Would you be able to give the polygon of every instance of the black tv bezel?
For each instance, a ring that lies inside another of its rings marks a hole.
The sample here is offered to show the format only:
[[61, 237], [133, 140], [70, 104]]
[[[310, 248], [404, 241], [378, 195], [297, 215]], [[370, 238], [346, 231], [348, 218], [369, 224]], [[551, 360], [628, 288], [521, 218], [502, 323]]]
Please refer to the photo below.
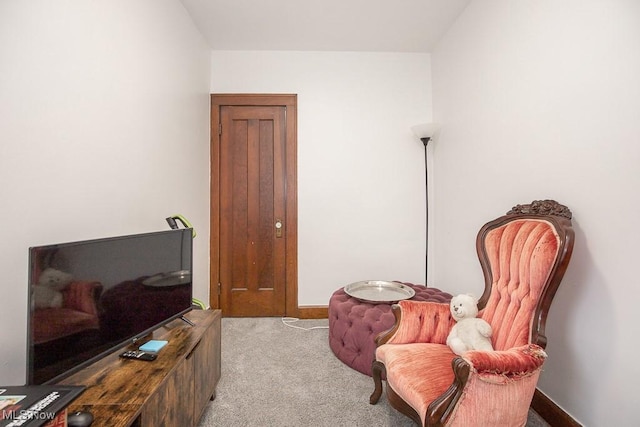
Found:
[[[137, 233], [101, 238], [90, 239], [32, 246], [28, 248], [29, 260], [29, 267], [27, 289], [28, 294], [27, 303], [27, 326], [26, 385], [47, 385], [54, 384], [68, 377], [103, 358], [129, 345], [134, 344], [157, 329], [183, 316], [194, 309], [192, 302], [189, 307], [174, 314], [146, 329], [125, 338], [99, 353], [87, 359], [51, 378], [41, 383], [34, 383], [34, 359], [31, 329], [32, 315], [31, 303], [32, 299], [31, 287], [35, 266], [33, 254], [36, 249], [65, 247], [75, 245], [96, 243], [129, 239], [139, 237], [146, 237], [163, 234], [178, 233], [189, 236], [191, 251], [190, 263], [189, 268], [191, 272], [191, 294], [190, 301], [193, 302], [193, 230], [189, 228]], [[194, 325], [186, 319], [190, 325]]]

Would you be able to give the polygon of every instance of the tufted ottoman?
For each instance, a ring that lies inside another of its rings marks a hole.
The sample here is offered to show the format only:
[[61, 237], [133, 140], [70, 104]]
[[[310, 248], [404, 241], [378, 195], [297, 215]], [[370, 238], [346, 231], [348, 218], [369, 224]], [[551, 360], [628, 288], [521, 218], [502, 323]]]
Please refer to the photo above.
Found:
[[[364, 374], [371, 376], [371, 365], [373, 361], [375, 349], [375, 338], [378, 334], [391, 328], [394, 324], [395, 318], [391, 310], [391, 304], [387, 303], [374, 304], [361, 301], [346, 294], [343, 288], [339, 288], [330, 299], [328, 312], [329, 320], [329, 341], [330, 347], [336, 356], [343, 362], [352, 368]], [[424, 286], [402, 282], [415, 290], [415, 295], [410, 299], [418, 301], [427, 301], [448, 303], [452, 296], [447, 293], [435, 288], [428, 288]]]

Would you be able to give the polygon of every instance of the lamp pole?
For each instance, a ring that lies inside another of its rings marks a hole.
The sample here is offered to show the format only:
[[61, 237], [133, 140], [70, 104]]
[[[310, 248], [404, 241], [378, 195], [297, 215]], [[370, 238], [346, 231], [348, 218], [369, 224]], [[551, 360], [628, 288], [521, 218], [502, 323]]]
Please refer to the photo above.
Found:
[[427, 146], [432, 137], [423, 137], [419, 139], [423, 142], [425, 154], [425, 285], [428, 285], [428, 246], [429, 242], [428, 238], [429, 234], [429, 196], [428, 192], [429, 188], [428, 181], [428, 155]]
[[429, 142], [433, 137], [439, 128], [438, 123], [424, 123], [412, 127], [411, 129], [415, 136], [421, 140], [424, 146], [425, 154], [425, 231], [425, 285], [428, 280], [428, 273], [429, 229], [429, 204], [428, 161], [428, 152], [427, 147]]

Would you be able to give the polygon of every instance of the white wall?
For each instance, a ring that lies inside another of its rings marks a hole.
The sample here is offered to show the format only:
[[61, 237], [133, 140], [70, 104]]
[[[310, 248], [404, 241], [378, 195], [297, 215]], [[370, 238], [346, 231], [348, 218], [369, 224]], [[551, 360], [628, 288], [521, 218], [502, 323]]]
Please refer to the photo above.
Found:
[[2, 326], [0, 356], [0, 384], [20, 384], [25, 382], [28, 246], [167, 229], [164, 217], [181, 212], [191, 220], [199, 233], [195, 241], [196, 296], [206, 300], [208, 296], [209, 79], [210, 53], [179, 1], [171, 0], [27, 1], [0, 1], [0, 201], [4, 220], [0, 225], [0, 322]]
[[474, 248], [475, 234], [483, 223], [506, 212], [512, 205], [542, 198], [554, 198], [573, 210], [576, 241], [572, 262], [551, 308], [547, 325], [549, 357], [538, 387], [585, 426], [632, 425], [637, 419], [637, 382], [640, 372], [635, 357], [638, 351], [635, 297], [637, 288], [635, 239], [640, 235], [640, 203], [636, 196], [640, 178], [640, 122], [637, 117], [640, 110], [640, 2], [628, 0], [542, 0], [534, 2], [519, 0], [474, 0], [438, 45], [432, 56], [434, 116], [444, 126], [434, 145], [435, 181], [435, 272], [433, 285], [463, 292], [481, 292], [482, 279]]
[[299, 305], [327, 305], [331, 294], [340, 287], [355, 281], [373, 279], [424, 282], [424, 151], [422, 143], [413, 137], [409, 127], [431, 119], [430, 59], [428, 54], [325, 52], [287, 52], [213, 51], [211, 93], [294, 93], [298, 95], [298, 127]]

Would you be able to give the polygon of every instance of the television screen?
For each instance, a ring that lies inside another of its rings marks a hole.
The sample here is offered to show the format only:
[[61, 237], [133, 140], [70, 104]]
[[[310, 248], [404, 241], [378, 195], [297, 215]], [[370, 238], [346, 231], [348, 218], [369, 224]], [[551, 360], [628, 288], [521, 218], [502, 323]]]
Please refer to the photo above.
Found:
[[111, 351], [147, 334], [157, 327], [186, 313], [192, 306], [192, 229], [178, 229], [158, 232], [34, 247], [29, 248], [30, 271], [29, 276], [29, 303], [27, 377], [27, 384], [54, 383]]

